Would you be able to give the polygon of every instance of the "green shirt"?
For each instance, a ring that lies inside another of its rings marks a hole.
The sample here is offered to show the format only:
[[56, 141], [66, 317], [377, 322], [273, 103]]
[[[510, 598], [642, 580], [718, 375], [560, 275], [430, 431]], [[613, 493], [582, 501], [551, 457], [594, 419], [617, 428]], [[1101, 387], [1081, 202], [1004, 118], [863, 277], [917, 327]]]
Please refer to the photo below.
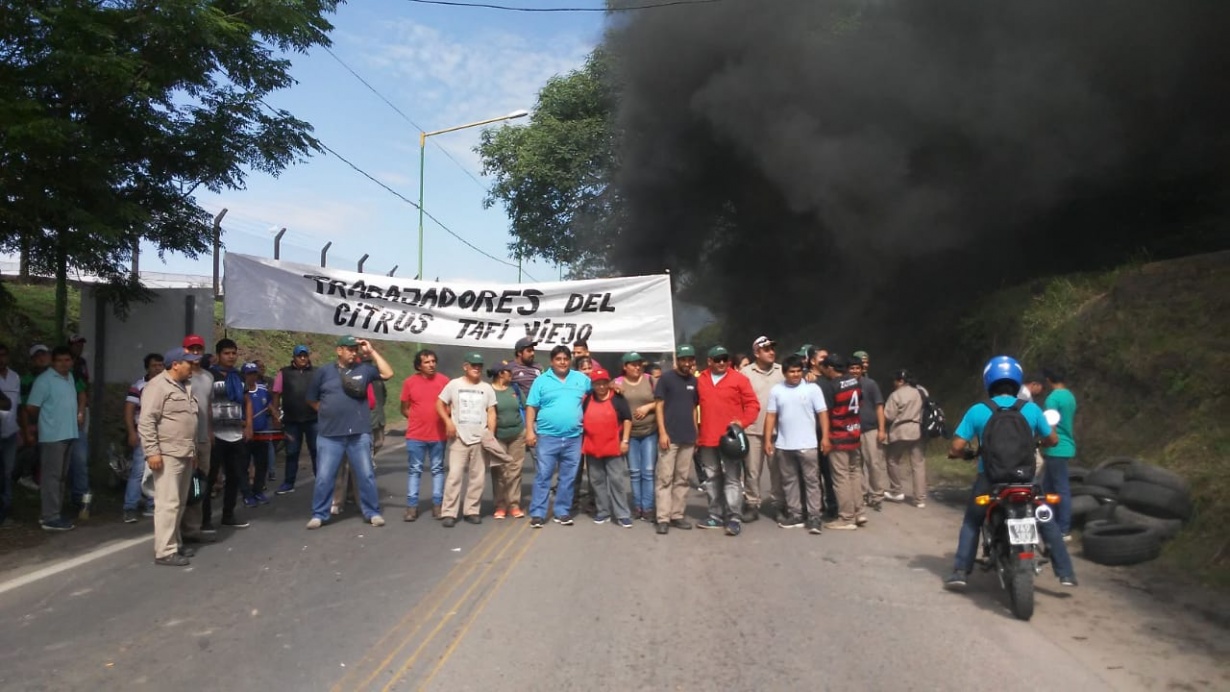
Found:
[[1055, 389], [1047, 396], [1044, 408], [1048, 410], [1052, 409], [1058, 411], [1061, 417], [1056, 429], [1059, 440], [1056, 446], [1044, 450], [1045, 455], [1062, 458], [1072, 458], [1076, 456], [1076, 445], [1074, 437], [1074, 421], [1077, 405], [1074, 395], [1067, 389]]
[[500, 440], [511, 440], [516, 438], [524, 431], [524, 422], [521, 415], [520, 403], [510, 386], [502, 390], [496, 389], [497, 426], [495, 436]]

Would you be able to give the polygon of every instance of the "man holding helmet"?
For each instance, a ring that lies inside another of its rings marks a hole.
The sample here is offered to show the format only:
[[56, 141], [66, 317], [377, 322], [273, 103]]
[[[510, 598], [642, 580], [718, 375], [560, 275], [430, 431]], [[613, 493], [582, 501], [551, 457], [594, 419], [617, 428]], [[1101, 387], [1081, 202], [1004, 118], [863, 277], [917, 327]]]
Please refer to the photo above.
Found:
[[708, 518], [699, 524], [700, 528], [725, 528], [727, 535], [738, 536], [741, 532], [741, 519], [743, 499], [743, 468], [748, 450], [747, 439], [743, 429], [756, 423], [760, 409], [760, 404], [750, 381], [745, 375], [730, 368], [730, 353], [719, 344], [708, 351], [708, 367], [697, 376], [697, 391], [700, 413], [697, 455], [708, 477], [705, 487], [709, 500]]
[[[348, 458], [359, 490], [361, 509], [366, 520], [373, 526], [382, 526], [386, 523], [380, 513], [379, 497], [371, 461], [371, 424], [367, 396], [368, 383], [376, 379], [389, 380], [393, 374], [392, 368], [367, 340], [348, 335], [340, 338], [337, 343], [335, 363], [318, 369], [306, 394], [308, 403], [318, 414], [318, 466], [313, 497], [313, 515], [307, 524], [307, 530], [318, 529], [329, 519], [336, 476], [344, 455]], [[362, 362], [363, 356], [370, 355], [375, 365]]]

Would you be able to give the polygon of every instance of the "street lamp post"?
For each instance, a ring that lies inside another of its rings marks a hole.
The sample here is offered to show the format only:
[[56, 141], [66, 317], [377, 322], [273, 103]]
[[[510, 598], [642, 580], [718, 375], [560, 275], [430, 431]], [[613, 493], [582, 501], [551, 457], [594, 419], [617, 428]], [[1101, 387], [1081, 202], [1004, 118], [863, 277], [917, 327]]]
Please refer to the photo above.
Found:
[[420, 132], [420, 182], [418, 212], [419, 219], [418, 228], [418, 275], [421, 281], [423, 277], [424, 233], [424, 211], [423, 207], [425, 192], [425, 145], [428, 137], [470, 128], [521, 118], [529, 115], [529, 111], [521, 109], [503, 116], [498, 117], [429, 132]]

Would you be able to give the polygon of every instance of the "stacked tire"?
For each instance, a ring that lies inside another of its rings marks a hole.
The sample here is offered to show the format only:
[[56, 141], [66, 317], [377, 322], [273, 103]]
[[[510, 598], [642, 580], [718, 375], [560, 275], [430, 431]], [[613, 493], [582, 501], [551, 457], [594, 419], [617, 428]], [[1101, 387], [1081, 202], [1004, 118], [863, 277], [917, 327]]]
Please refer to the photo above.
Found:
[[1070, 470], [1073, 524], [1085, 526], [1082, 535], [1084, 556], [1094, 562], [1107, 565], [1130, 565], [1154, 559], [1160, 554], [1162, 543], [1176, 536], [1192, 515], [1190, 488], [1185, 479], [1172, 472], [1133, 458], [1118, 457], [1107, 460], [1092, 470], [1074, 467]]

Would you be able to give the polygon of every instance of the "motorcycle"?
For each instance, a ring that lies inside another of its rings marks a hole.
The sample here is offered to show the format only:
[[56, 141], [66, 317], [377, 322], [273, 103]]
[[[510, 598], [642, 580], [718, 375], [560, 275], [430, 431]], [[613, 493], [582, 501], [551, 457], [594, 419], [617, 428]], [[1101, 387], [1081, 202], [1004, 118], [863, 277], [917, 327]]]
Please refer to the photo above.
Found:
[[989, 493], [974, 497], [976, 506], [987, 508], [981, 531], [983, 554], [980, 564], [986, 572], [995, 569], [1002, 588], [1008, 592], [1012, 613], [1019, 619], [1028, 621], [1034, 612], [1034, 581], [1048, 561], [1047, 548], [1039, 533], [1039, 524], [1054, 520], [1054, 512], [1050, 506], [1059, 504], [1060, 498], [1057, 494], [1042, 494], [1037, 484], [998, 484], [992, 486]]

